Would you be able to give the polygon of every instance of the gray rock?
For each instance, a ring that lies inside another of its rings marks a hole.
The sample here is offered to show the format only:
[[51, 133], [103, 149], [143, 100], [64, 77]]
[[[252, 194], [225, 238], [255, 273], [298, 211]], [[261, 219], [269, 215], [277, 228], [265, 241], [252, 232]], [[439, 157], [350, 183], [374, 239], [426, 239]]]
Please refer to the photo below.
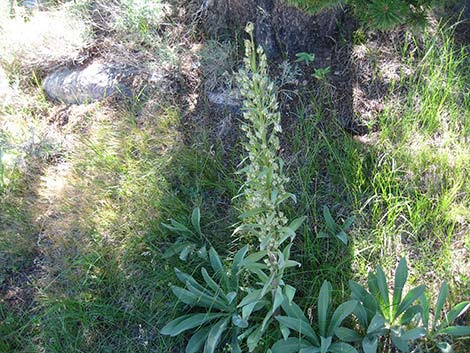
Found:
[[43, 82], [43, 88], [48, 97], [53, 100], [68, 104], [76, 104], [89, 103], [101, 100], [112, 95], [121, 95], [124, 97], [130, 97], [133, 93], [131, 82], [138, 72], [136, 69], [124, 66], [106, 64], [94, 62], [84, 68], [77, 68], [73, 69], [65, 68], [60, 69], [48, 75]]

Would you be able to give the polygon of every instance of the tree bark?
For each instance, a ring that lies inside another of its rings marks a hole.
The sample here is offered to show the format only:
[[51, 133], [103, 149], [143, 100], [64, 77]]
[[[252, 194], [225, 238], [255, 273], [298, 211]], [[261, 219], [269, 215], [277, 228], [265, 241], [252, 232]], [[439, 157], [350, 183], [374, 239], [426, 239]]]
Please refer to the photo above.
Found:
[[247, 22], [251, 20], [255, 25], [255, 38], [258, 44], [262, 45], [268, 57], [274, 59], [285, 55], [292, 57], [299, 52], [314, 52], [319, 48], [331, 43], [337, 35], [339, 23], [343, 20], [344, 12], [342, 8], [338, 7], [325, 9], [314, 15], [309, 15], [294, 7], [287, 5], [284, 1], [278, 0], [209, 0], [207, 4], [207, 16], [204, 26], [207, 33], [213, 37], [222, 38], [232, 37], [243, 29]]

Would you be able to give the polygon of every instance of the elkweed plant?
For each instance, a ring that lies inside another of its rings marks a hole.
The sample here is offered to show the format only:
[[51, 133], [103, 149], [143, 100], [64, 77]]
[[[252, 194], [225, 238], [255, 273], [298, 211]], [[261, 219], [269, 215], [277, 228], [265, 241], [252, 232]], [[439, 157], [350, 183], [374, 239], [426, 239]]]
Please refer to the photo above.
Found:
[[[470, 301], [464, 301], [456, 305], [447, 312], [444, 309], [449, 293], [449, 286], [445, 281], [441, 286], [435, 306], [432, 309], [428, 295], [423, 295], [420, 299], [423, 311], [422, 314], [422, 323], [427, 333], [426, 351], [428, 349], [428, 342], [440, 349], [442, 353], [446, 353], [453, 352], [452, 345], [444, 338], [449, 337], [455, 337], [470, 336], [470, 326], [466, 326], [454, 325], [456, 319], [463, 315], [470, 307]], [[433, 316], [431, 321], [431, 312]]]
[[281, 119], [278, 105], [276, 88], [268, 73], [267, 59], [261, 47], [255, 48], [253, 36], [253, 24], [249, 23], [246, 29], [251, 39], [245, 41], [245, 49], [244, 68], [239, 71], [238, 77], [241, 93], [244, 98], [243, 107], [244, 122], [242, 128], [247, 137], [244, 146], [248, 156], [241, 164], [245, 166], [238, 172], [245, 175], [245, 182], [240, 196], [244, 196], [246, 212], [241, 213], [242, 224], [234, 231], [257, 240], [259, 252], [250, 255], [262, 261], [255, 266], [247, 267], [264, 283], [262, 288], [252, 291], [241, 304], [249, 308], [269, 297], [270, 306], [262, 322], [247, 339], [250, 352], [254, 349], [272, 318], [279, 310], [284, 300], [291, 300], [295, 292], [294, 288], [284, 283], [283, 276], [286, 269], [300, 264], [289, 259], [292, 242], [305, 217], [298, 218], [290, 222], [281, 210], [282, 203], [289, 199], [296, 199], [294, 195], [287, 192], [285, 186], [288, 180], [283, 171], [284, 161], [279, 157], [280, 143], [278, 134], [282, 132]]
[[[408, 352], [412, 344], [431, 343], [445, 352], [452, 352], [448, 337], [458, 337], [469, 334], [469, 327], [454, 325], [455, 320], [468, 309], [470, 302], [460, 303], [445, 315], [443, 307], [449, 291], [446, 284], [441, 288], [432, 323], [424, 284], [405, 292], [408, 273], [406, 260], [402, 259], [397, 268], [391, 294], [384, 272], [380, 266], [368, 275], [367, 288], [350, 280], [351, 299], [334, 308], [331, 304], [331, 284], [325, 280], [319, 293], [317, 305], [317, 321], [312, 323], [293, 300], [297, 289], [288, 284], [284, 276], [286, 270], [301, 264], [290, 259], [291, 247], [297, 231], [306, 217], [301, 217], [290, 221], [282, 211], [283, 203], [291, 198], [295, 203], [296, 197], [285, 189], [288, 181], [283, 171], [283, 160], [279, 157], [280, 143], [278, 134], [282, 132], [275, 85], [269, 76], [267, 60], [261, 48], [255, 48], [253, 36], [253, 24], [247, 26], [249, 38], [245, 43], [246, 52], [244, 64], [237, 77], [244, 98], [243, 109], [244, 121], [242, 129], [246, 134], [244, 145], [247, 155], [240, 167], [239, 173], [244, 175], [245, 181], [239, 196], [243, 200], [239, 226], [234, 231], [241, 241], [248, 242], [233, 257], [223, 261], [212, 246], [207, 252], [206, 245], [210, 246], [201, 229], [199, 208], [193, 210], [191, 221], [193, 230], [174, 220], [164, 226], [181, 236], [169, 251], [185, 260], [194, 252], [199, 252], [202, 264], [200, 276], [192, 276], [176, 269], [176, 275], [185, 286], [173, 286], [172, 291], [181, 302], [187, 305], [188, 313], [173, 320], [160, 330], [163, 335], [175, 336], [191, 331], [191, 337], [185, 349], [185, 353], [213, 353], [226, 348], [233, 353], [249, 352], [290, 353], [357, 353], [360, 346], [363, 353], [377, 353], [379, 342], [391, 342], [400, 352]], [[327, 238], [334, 237], [346, 244], [348, 240], [346, 232], [353, 222], [352, 217], [339, 226], [325, 206], [324, 213], [328, 233]], [[261, 343], [269, 326], [275, 327], [272, 337], [283, 337], [269, 348], [267, 340]], [[357, 324], [354, 329], [342, 326], [349, 316], [355, 317]], [[205, 269], [210, 264], [211, 272]]]

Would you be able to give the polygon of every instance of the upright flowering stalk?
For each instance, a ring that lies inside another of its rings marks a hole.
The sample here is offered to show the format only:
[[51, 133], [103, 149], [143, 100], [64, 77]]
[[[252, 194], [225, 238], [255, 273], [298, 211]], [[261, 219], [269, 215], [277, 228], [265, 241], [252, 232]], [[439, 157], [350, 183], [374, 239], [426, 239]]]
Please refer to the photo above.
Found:
[[285, 297], [291, 302], [296, 289], [285, 284], [282, 279], [285, 268], [300, 265], [293, 261], [289, 260], [290, 250], [296, 231], [305, 217], [298, 218], [289, 224], [288, 219], [281, 210], [281, 203], [292, 197], [295, 201], [295, 196], [287, 192], [285, 187], [288, 181], [283, 172], [283, 160], [279, 157], [280, 143], [277, 134], [282, 132], [275, 85], [268, 75], [268, 68], [267, 59], [261, 47], [255, 48], [253, 36], [253, 25], [249, 23], [246, 29], [251, 38], [245, 41], [245, 51], [244, 68], [239, 71], [238, 80], [242, 96], [244, 97], [243, 108], [244, 122], [241, 129], [246, 133], [247, 140], [244, 145], [248, 155], [242, 163], [243, 167], [239, 172], [245, 175], [245, 180], [242, 194], [245, 198], [244, 208], [248, 210], [241, 215], [242, 225], [235, 231], [257, 240], [259, 248], [258, 252], [248, 257], [257, 261], [262, 259], [263, 263], [250, 264], [246, 262], [245, 267], [257, 274], [264, 284], [262, 289], [253, 291], [250, 300], [242, 301], [242, 306], [255, 299], [261, 300], [267, 293], [271, 293], [270, 308], [260, 328], [261, 335], [270, 319], [280, 307]]

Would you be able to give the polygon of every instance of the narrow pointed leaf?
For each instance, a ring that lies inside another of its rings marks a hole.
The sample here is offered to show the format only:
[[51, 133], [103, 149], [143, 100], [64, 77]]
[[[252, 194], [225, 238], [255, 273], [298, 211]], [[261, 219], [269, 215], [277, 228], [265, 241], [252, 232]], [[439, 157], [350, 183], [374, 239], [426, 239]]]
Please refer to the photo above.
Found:
[[200, 225], [200, 209], [201, 208], [197, 207], [193, 209], [191, 218], [191, 222], [194, 228], [200, 236], [201, 234], [202, 236], [202, 231]]
[[354, 347], [347, 343], [342, 342], [330, 344], [329, 352], [334, 353], [358, 353], [357, 351]]
[[447, 283], [445, 281], [441, 286], [436, 304], [432, 328], [435, 329], [437, 322], [440, 317], [449, 292], [449, 288]]
[[273, 353], [296, 353], [300, 351], [301, 349], [311, 347], [311, 346], [308, 341], [305, 340], [300, 338], [291, 337], [284, 340], [280, 340], [275, 343], [271, 349]]
[[219, 343], [222, 334], [225, 330], [227, 326], [229, 319], [225, 318], [220, 320], [215, 324], [213, 325], [208, 334], [205, 346], [204, 347], [204, 353], [214, 353]]
[[321, 336], [327, 336], [326, 332], [327, 324], [327, 318], [330, 300], [331, 285], [328, 281], [324, 281], [320, 290], [318, 300], [318, 324]]
[[207, 338], [210, 329], [208, 326], [207, 328], [199, 329], [189, 340], [185, 350], [185, 353], [196, 353], [200, 351], [200, 350], [203, 346]]
[[223, 314], [200, 313], [202, 314], [191, 314], [182, 316], [170, 322], [161, 329], [160, 333], [164, 335], [176, 336], [185, 331], [191, 329], [198, 327], [210, 321], [224, 316]]
[[448, 335], [456, 337], [466, 336], [470, 336], [470, 326], [449, 326], [442, 330], [441, 332]]
[[393, 306], [392, 308], [394, 316], [397, 311], [402, 298], [402, 294], [408, 275], [407, 263], [405, 258], [402, 258], [400, 261], [395, 273], [395, 280], [393, 294]]
[[320, 344], [318, 337], [314, 331], [309, 324], [300, 319], [296, 318], [289, 317], [283, 316], [277, 316], [276, 319], [285, 326], [292, 330], [297, 332], [312, 340], [316, 345]]
[[331, 318], [330, 324], [327, 331], [328, 336], [333, 336], [335, 331], [341, 324], [344, 320], [347, 317], [353, 312], [357, 304], [357, 300], [350, 300], [346, 302], [338, 306], [338, 307], [334, 312]]
[[424, 285], [421, 285], [417, 287], [408, 292], [407, 294], [400, 304], [395, 316], [397, 317], [399, 316], [405, 311], [423, 294], [426, 288]]
[[357, 332], [351, 329], [343, 327], [340, 327], [335, 330], [335, 334], [341, 341], [348, 342], [359, 342], [363, 339], [362, 338]]

